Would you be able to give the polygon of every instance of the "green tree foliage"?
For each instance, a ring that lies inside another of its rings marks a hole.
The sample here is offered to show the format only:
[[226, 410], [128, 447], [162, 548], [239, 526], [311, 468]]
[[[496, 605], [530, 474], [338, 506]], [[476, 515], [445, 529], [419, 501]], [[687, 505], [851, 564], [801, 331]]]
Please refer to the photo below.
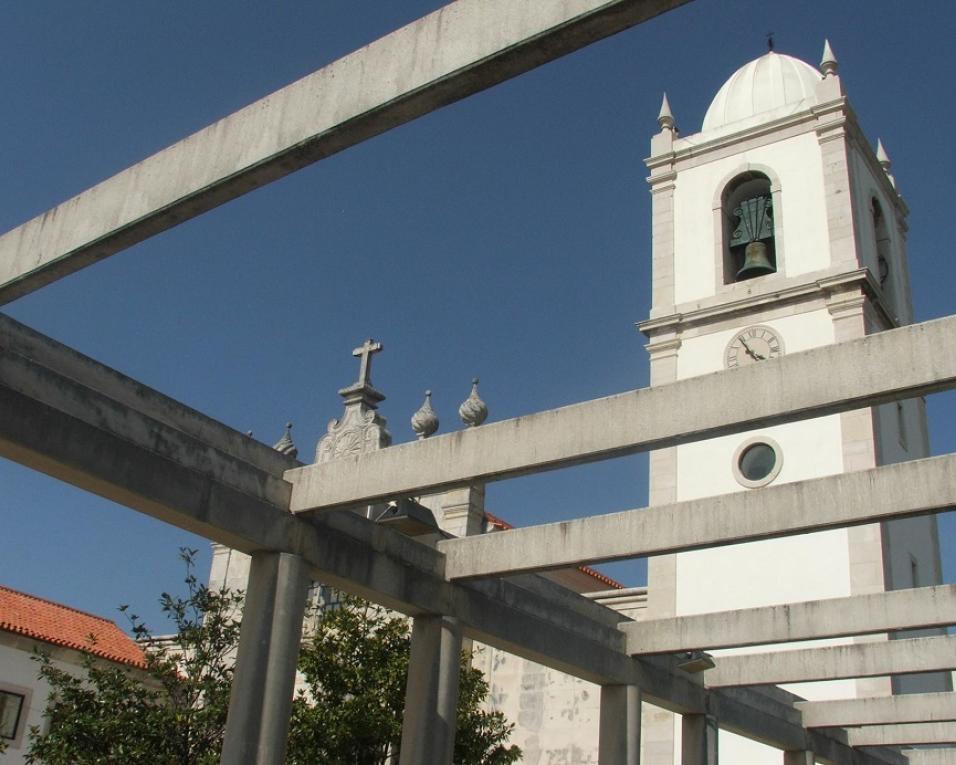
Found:
[[[156, 640], [138, 617], [123, 607], [137, 638], [151, 643], [144, 670], [118, 666], [87, 656], [79, 673], [66, 672], [47, 657], [39, 654], [40, 674], [52, 688], [45, 713], [48, 733], [32, 727], [27, 762], [42, 765], [211, 765], [219, 762], [238, 638], [242, 596], [227, 590], [214, 591], [199, 583], [194, 574], [194, 550], [180, 551], [187, 568], [185, 597], [161, 596], [162, 609], [170, 618], [176, 633], [170, 641]], [[309, 690], [295, 698], [287, 759], [289, 765], [377, 765], [399, 750], [410, 639], [408, 621], [358, 599], [346, 598], [339, 607], [323, 613], [314, 636], [304, 643], [299, 664]], [[481, 710], [489, 689], [482, 675], [463, 654], [454, 763], [462, 765], [508, 765], [520, 759], [520, 749], [505, 744], [512, 729], [501, 713]]]
[[[347, 597], [335, 608], [322, 613], [315, 634], [306, 641], [300, 654], [299, 667], [308, 688], [295, 699], [287, 759], [288, 765], [310, 765], [318, 761], [330, 765], [379, 765], [399, 752], [410, 644], [409, 620], [359, 599]], [[454, 762], [458, 765], [509, 765], [521, 758], [520, 748], [505, 745], [513, 727], [500, 712], [489, 712], [480, 708], [490, 690], [481, 672], [473, 667], [467, 654], [462, 655]]]
[[234, 618], [241, 608], [242, 596], [228, 591], [214, 591], [199, 583], [195, 575], [195, 551], [183, 549], [180, 554], [186, 565], [187, 597], [176, 597], [164, 592], [159, 602], [176, 631], [173, 641], [155, 640], [141, 620], [124, 606], [120, 610], [126, 613], [136, 639], [150, 642], [145, 671], [106, 663], [87, 654], [79, 676], [61, 669], [45, 655], [39, 655], [40, 675], [52, 688], [46, 711], [48, 733], [32, 727], [27, 762], [45, 765], [212, 765], [219, 762], [240, 623]]

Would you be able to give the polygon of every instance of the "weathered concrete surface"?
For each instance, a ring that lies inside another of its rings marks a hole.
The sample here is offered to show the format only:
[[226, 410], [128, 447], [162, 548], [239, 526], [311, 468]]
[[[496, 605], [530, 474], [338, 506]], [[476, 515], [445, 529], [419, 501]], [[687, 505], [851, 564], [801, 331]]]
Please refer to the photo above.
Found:
[[261, 186], [362, 141], [676, 7], [687, 0], [569, 0], [559, 3], [541, 3], [534, 0], [458, 0], [291, 84], [196, 133], [0, 237], [0, 301], [7, 302]]
[[253, 554], [248, 585], [246, 589], [238, 653], [221, 758], [222, 765], [283, 765], [294, 690], [296, 665], [302, 638], [302, 625], [309, 582], [305, 562], [298, 556], [261, 551]]
[[621, 629], [627, 636], [629, 653], [637, 655], [701, 649], [735, 647], [867, 634], [899, 629], [938, 627], [956, 624], [956, 584], [921, 588], [722, 612], [701, 614], [621, 624]]
[[[281, 478], [282, 471], [299, 463], [166, 397], [2, 316], [0, 320], [0, 386], [12, 396], [21, 395], [90, 426], [119, 435], [123, 440], [163, 458], [174, 460], [234, 490], [282, 508], [288, 507], [291, 486]], [[41, 430], [38, 422], [35, 437], [53, 441], [57, 430]], [[115, 455], [119, 476], [124, 457], [120, 453]]]
[[797, 702], [795, 706], [802, 712], [804, 725], [808, 727], [841, 727], [932, 722], [956, 722], [956, 694], [949, 692], [940, 692], [879, 697], [808, 702]]
[[878, 726], [870, 726], [849, 730], [847, 734], [848, 742], [854, 747], [936, 744], [956, 744], [956, 723], [920, 723], [913, 724]]
[[904, 749], [903, 754], [909, 759], [909, 765], [956, 765], [956, 748], [935, 748], [933, 749]]
[[705, 682], [708, 687], [725, 687], [827, 680], [939, 671], [956, 670], [956, 636], [933, 637], [906, 639], [751, 654], [721, 656], [717, 666], [706, 673]]
[[[614, 625], [620, 616], [537, 577], [516, 577], [516, 583], [500, 579], [457, 584], [448, 583], [442, 576], [442, 557], [437, 551], [352, 514], [327, 514], [316, 520], [296, 517], [262, 500], [225, 487], [199, 472], [128, 441], [0, 386], [0, 453], [24, 464], [245, 552], [266, 548], [303, 556], [314, 578], [409, 614], [443, 612], [461, 619], [466, 636], [599, 684], [640, 685], [651, 703], [676, 712], [696, 712], [705, 708], [705, 689], [674, 670], [668, 661], [635, 662], [624, 653], [624, 637]], [[764, 701], [745, 703], [736, 688], [718, 692], [722, 718], [737, 731], [782, 747], [799, 745], [807, 733], [798, 721], [768, 713]], [[826, 735], [816, 745], [819, 752], [828, 748], [848, 756], [847, 747]], [[882, 754], [863, 759], [863, 763], [896, 762]]]
[[[333, 513], [311, 518], [294, 517], [282, 505], [281, 478], [277, 474], [290, 460], [265, 453], [269, 447], [237, 439], [234, 431], [40, 336], [31, 338], [13, 331], [0, 347], [0, 455], [249, 554], [264, 550], [300, 557], [307, 563], [312, 577], [408, 614], [446, 614], [460, 619], [466, 636], [598, 684], [640, 686], [653, 704], [679, 713], [698, 713], [715, 704], [728, 728], [781, 748], [801, 747], [811, 734], [816, 751], [833, 752], [833, 762], [850, 762], [850, 749], [828, 734], [807, 733], [790, 701], [778, 702], [744, 688], [710, 692], [675, 669], [668, 657], [636, 661], [625, 654], [625, 636], [616, 628], [621, 616], [538, 577], [528, 575], [455, 584], [444, 579], [441, 553], [351, 513]], [[902, 762], [880, 751], [862, 758], [860, 764]], [[262, 482], [253, 476], [264, 476], [280, 483]], [[33, 385], [46, 401], [33, 398]], [[141, 399], [147, 415], [134, 406]], [[34, 351], [16, 343], [34, 343]]]
[[[127, 407], [211, 447], [277, 477], [284, 471], [299, 464], [293, 459], [258, 441], [91, 358], [5, 315], [0, 313], [0, 349], [14, 357], [20, 357], [71, 382], [111, 400], [114, 404]], [[73, 394], [66, 390], [56, 390], [44, 396], [37, 388], [37, 379], [28, 377], [22, 371], [21, 388], [61, 410], [95, 423], [103, 416], [95, 401], [84, 407], [81, 402], [71, 401]], [[14, 385], [13, 370], [7, 371], [0, 364], [4, 384]]]
[[947, 317], [726, 371], [706, 375], [473, 428], [322, 465], [314, 465], [289, 471], [285, 478], [293, 483], [292, 512], [357, 505], [397, 496], [413, 496], [472, 481], [487, 482], [777, 424], [946, 389], [956, 385], [956, 353], [940, 353], [939, 348], [951, 348], [956, 331], [956, 317]]
[[637, 686], [607, 685], [601, 687], [599, 735], [599, 765], [640, 765], [641, 735], [641, 692]]
[[[442, 557], [436, 552], [397, 533], [358, 518], [329, 518], [327, 523], [311, 524], [264, 500], [235, 490], [197, 471], [110, 434], [0, 386], [0, 455], [241, 551], [268, 549], [302, 555], [309, 563], [316, 579], [411, 614], [433, 611], [460, 612], [468, 627], [479, 626], [477, 638], [523, 656], [552, 665], [549, 645], [564, 657], [555, 667], [578, 675], [582, 663], [591, 667], [582, 674], [599, 681], [629, 679], [628, 660], [621, 652], [623, 639], [613, 626], [587, 619], [577, 611], [554, 607], [544, 596], [501, 582], [483, 589], [450, 587], [441, 574]], [[584, 641], [563, 633], [557, 622], [543, 630], [551, 615], [557, 616]], [[522, 616], [515, 604], [533, 609], [533, 615]]]
[[677, 552], [869, 522], [896, 517], [906, 517], [956, 505], [956, 454], [932, 459], [897, 464], [869, 470], [780, 485], [753, 491], [622, 512], [439, 542], [439, 548], [446, 556], [446, 576], [450, 579], [533, 570]]

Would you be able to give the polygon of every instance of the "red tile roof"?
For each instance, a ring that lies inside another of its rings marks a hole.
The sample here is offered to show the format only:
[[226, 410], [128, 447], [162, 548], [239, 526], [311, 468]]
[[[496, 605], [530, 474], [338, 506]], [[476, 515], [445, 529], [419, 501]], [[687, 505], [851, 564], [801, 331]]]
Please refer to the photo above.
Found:
[[[579, 570], [588, 575], [605, 584], [612, 589], [624, 589], [624, 585], [617, 581], [587, 566], [579, 566]], [[486, 521], [493, 527], [500, 530], [507, 530], [516, 528], [512, 524], [486, 511], [484, 514]]]
[[55, 645], [86, 652], [98, 657], [137, 667], [145, 667], [143, 650], [135, 641], [124, 633], [112, 621], [50, 601], [0, 586], [0, 631], [10, 632]]

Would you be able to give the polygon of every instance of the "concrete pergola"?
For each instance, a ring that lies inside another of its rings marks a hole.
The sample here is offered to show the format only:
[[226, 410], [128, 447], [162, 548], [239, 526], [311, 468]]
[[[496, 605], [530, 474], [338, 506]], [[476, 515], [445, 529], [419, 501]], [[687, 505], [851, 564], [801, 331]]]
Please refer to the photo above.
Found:
[[[451, 763], [459, 649], [463, 635], [601, 685], [600, 762], [638, 764], [642, 700], [683, 715], [683, 762], [696, 765], [715, 761], [715, 725], [783, 750], [786, 764], [893, 765], [956, 762], [952, 749], [899, 751], [885, 747], [956, 743], [956, 699], [952, 693], [808, 703], [772, 684], [956, 669], [956, 637], [942, 636], [726, 657], [705, 678], [680, 671], [672, 654], [689, 650], [756, 645], [956, 624], [956, 586], [942, 586], [636, 623], [535, 574], [549, 569], [682, 551], [937, 512], [956, 504], [956, 454], [737, 494], [440, 542], [434, 548], [344, 510], [467, 484], [493, 481], [956, 388], [956, 316], [919, 324], [734, 370], [631, 392], [308, 467], [11, 319], [0, 315], [0, 455], [253, 556], [240, 646], [222, 763], [282, 763], [307, 584], [316, 579], [412, 616], [412, 649], [401, 763]], [[458, 0], [179, 142], [0, 237], [0, 300], [8, 302], [193, 217], [350, 146], [680, 5], [685, 0]]]

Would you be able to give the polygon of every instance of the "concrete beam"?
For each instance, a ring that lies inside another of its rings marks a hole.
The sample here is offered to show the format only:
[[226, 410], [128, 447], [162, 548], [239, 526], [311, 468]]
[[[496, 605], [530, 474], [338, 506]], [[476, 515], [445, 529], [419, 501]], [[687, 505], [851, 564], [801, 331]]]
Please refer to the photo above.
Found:
[[[171, 415], [165, 422], [143, 412], [133, 404], [99, 391], [96, 375], [90, 384], [81, 373], [86, 370], [65, 369], [61, 371], [44, 366], [33, 357], [16, 352], [2, 345], [7, 336], [0, 335], [0, 386], [12, 396], [27, 396], [33, 405], [42, 405], [102, 431], [114, 433], [126, 441], [161, 457], [173, 460], [235, 490], [283, 508], [288, 506], [291, 486], [281, 478], [283, 468], [299, 463], [239, 433], [199, 415], [190, 416], [185, 406], [176, 411], [171, 400], [128, 379], [111, 381], [124, 392], [135, 391], [145, 405], [146, 411], [161, 409], [160, 416]], [[41, 439], [57, 440], [57, 431], [36, 433]], [[270, 452], [283, 458], [275, 459], [264, 452]], [[9, 322], [0, 321], [0, 326], [9, 327]]]
[[[473, 481], [488, 482], [783, 423], [956, 387], [956, 354], [940, 354], [938, 349], [951, 347], [956, 330], [956, 317], [949, 317], [781, 357], [757, 364], [621, 394], [392, 447], [346, 460], [289, 470], [285, 478], [294, 484], [291, 509], [296, 512], [354, 506], [399, 496], [414, 496]], [[831, 373], [820, 377], [819, 369], [829, 369]]]
[[802, 712], [804, 725], [808, 727], [839, 727], [956, 721], [956, 693], [950, 692], [910, 694], [880, 697], [807, 702], [798, 702], [794, 705]]
[[762, 743], [785, 751], [802, 750], [813, 750], [819, 761], [831, 765], [870, 765], [877, 762], [905, 765], [905, 760], [896, 752], [884, 749], [862, 751], [854, 750], [845, 743], [843, 731], [830, 731], [826, 729], [807, 729], [803, 727], [800, 714], [793, 705], [800, 697], [778, 688], [747, 689], [739, 688], [712, 692], [708, 697], [706, 706], [699, 708], [694, 714], [706, 713], [715, 716], [721, 729], [742, 735]]
[[916, 515], [956, 505], [956, 455], [896, 464], [869, 470], [780, 485], [756, 491], [738, 493], [499, 532], [495, 534], [440, 541], [439, 548], [446, 556], [446, 576], [450, 579], [498, 574], [513, 571], [533, 571], [634, 557], [660, 555]]
[[956, 748], [934, 748], [930, 749], [907, 749], [902, 751], [903, 755], [907, 757], [910, 765], [956, 765]]
[[627, 636], [628, 652], [635, 655], [746, 646], [868, 634], [903, 629], [919, 629], [956, 624], [956, 584], [920, 588], [713, 613], [707, 613], [621, 624], [621, 629]]
[[[435, 550], [351, 513], [332, 513], [313, 518], [296, 517], [283, 509], [280, 496], [249, 475], [275, 477], [268, 447], [233, 439], [234, 432], [41, 336], [32, 349], [17, 345], [26, 335], [13, 332], [0, 341], [0, 455], [252, 555], [265, 550], [301, 557], [309, 566], [312, 577], [410, 615], [440, 613], [460, 619], [466, 636], [598, 684], [640, 686], [649, 702], [678, 713], [698, 713], [706, 709], [708, 690], [675, 669], [670, 656], [636, 660], [626, 656], [624, 635], [616, 628], [621, 616], [544, 579], [528, 575], [455, 584], [443, 578], [443, 556]], [[729, 689], [709, 693], [730, 728], [783, 749], [802, 745], [807, 735], [791, 702], [772, 703], [749, 689]], [[819, 752], [833, 750], [839, 763], [849, 749], [836, 739], [824, 734], [814, 746]], [[878, 753], [860, 763], [897, 763], [890, 754]], [[140, 399], [149, 415], [134, 409]], [[46, 401], [32, 397], [32, 385]]]
[[878, 726], [868, 726], [847, 731], [847, 738], [850, 745], [854, 747], [951, 744], [956, 744], [956, 723], [920, 723], [916, 724]]
[[751, 654], [721, 656], [715, 668], [707, 672], [705, 678], [706, 685], [711, 688], [828, 680], [956, 670], [956, 636], [924, 637]]
[[[301, 463], [242, 433], [103, 364], [5, 315], [0, 313], [0, 349], [56, 375], [118, 405], [142, 414], [218, 451], [237, 459], [273, 476], [280, 477], [284, 471]], [[97, 422], [105, 415], [100, 411], [102, 404], [90, 401], [86, 407], [74, 400], [77, 395], [65, 389], [43, 392], [36, 375], [28, 377], [26, 372], [4, 371], [4, 384], [26, 392], [64, 412], [73, 413], [89, 422]], [[20, 385], [13, 378], [13, 374], [20, 374]]]
[[[462, 588], [447, 584], [442, 575], [442, 558], [438, 553], [399, 534], [357, 518], [329, 518], [314, 524], [296, 517], [276, 505], [237, 490], [187, 466], [0, 386], [0, 455], [199, 535], [248, 553], [264, 549], [300, 555], [309, 562], [315, 578], [409, 614], [437, 611], [452, 614], [458, 611], [482, 640], [531, 659], [599, 681], [632, 679], [621, 636], [613, 624], [583, 617], [579, 609], [557, 608], [544, 595], [502, 582], [482, 583], [482, 588]], [[553, 619], [555, 615], [568, 625], [567, 635]], [[581, 598], [581, 607], [605, 610]], [[532, 609], [527, 616], [516, 610], [523, 607]]]
[[[635, 662], [624, 653], [624, 637], [615, 626], [620, 616], [545, 580], [527, 576], [453, 584], [442, 578], [442, 556], [436, 551], [354, 514], [328, 514], [314, 520], [296, 517], [264, 501], [226, 487], [195, 470], [0, 386], [0, 454], [79, 486], [242, 551], [272, 550], [301, 556], [309, 565], [312, 577], [411, 615], [439, 612], [460, 618], [466, 635], [519, 656], [600, 684], [639, 685], [650, 703], [680, 713], [704, 710], [706, 689], [675, 670], [668, 657]], [[798, 720], [769, 715], [764, 702], [743, 703], [738, 688], [718, 692], [724, 720], [737, 720], [737, 731], [782, 747], [793, 746], [807, 734]], [[824, 737], [820, 745], [841, 746], [835, 739]], [[873, 763], [894, 761], [874, 756]]]
[[687, 0], [581, 0], [543, 4], [534, 0], [458, 0], [275, 92], [154, 155], [0, 237], [0, 302], [7, 302], [330, 155], [674, 8]]

